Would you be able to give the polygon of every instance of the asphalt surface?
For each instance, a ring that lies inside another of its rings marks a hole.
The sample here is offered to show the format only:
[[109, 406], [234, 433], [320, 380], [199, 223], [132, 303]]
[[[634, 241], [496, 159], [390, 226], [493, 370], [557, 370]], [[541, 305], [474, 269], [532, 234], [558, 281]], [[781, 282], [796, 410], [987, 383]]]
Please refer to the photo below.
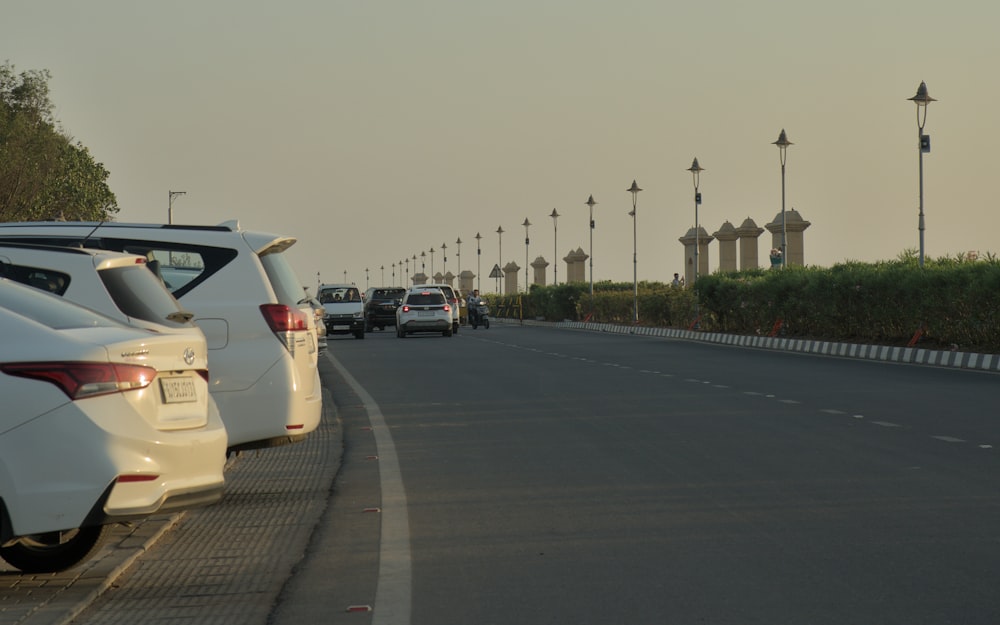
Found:
[[[61, 574], [22, 575], [0, 562], [0, 624], [46, 625], [153, 622], [242, 623], [313, 622], [295, 611], [293, 603], [282, 602], [283, 592], [328, 592], [323, 587], [287, 587], [297, 570], [314, 570], [318, 563], [306, 557], [318, 528], [325, 531], [324, 518], [343, 457], [343, 427], [339, 413], [327, 394], [321, 427], [304, 442], [289, 446], [241, 454], [227, 465], [227, 492], [222, 501], [213, 506], [180, 514], [156, 516], [128, 527], [118, 527], [102, 551], [80, 567]], [[996, 356], [832, 344], [774, 339], [751, 347], [941, 366], [996, 370], [1000, 361]], [[362, 493], [378, 484], [362, 477], [346, 485], [364, 504]], [[339, 612], [365, 607], [365, 597], [346, 598], [337, 604]], [[326, 359], [321, 359], [324, 382], [328, 387], [334, 373]], [[577, 330], [614, 332], [618, 329], [576, 325]], [[706, 335], [693, 335], [704, 341], [724, 342]], [[371, 530], [362, 530], [365, 540], [371, 542]], [[665, 334], [668, 338], [689, 338]]]

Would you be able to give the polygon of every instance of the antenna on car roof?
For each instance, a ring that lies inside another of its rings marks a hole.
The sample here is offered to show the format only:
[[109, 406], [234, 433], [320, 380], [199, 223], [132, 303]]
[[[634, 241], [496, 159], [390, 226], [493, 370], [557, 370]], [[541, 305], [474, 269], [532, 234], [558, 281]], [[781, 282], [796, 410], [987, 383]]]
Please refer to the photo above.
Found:
[[87, 243], [96, 231], [107, 221], [102, 219], [84, 238], [81, 243], [80, 247], [84, 248], [87, 247]]

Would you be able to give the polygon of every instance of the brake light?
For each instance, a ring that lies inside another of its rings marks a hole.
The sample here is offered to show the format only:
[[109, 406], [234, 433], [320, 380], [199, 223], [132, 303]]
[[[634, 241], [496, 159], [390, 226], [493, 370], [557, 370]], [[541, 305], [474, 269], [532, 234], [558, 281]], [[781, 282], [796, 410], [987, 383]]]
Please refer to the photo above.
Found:
[[12, 363], [0, 365], [0, 370], [10, 375], [48, 382], [57, 386], [72, 400], [135, 390], [147, 387], [157, 375], [157, 371], [152, 367], [117, 363], [67, 362], [39, 362], [37, 363]]
[[403, 305], [402, 307], [402, 311], [405, 313], [410, 311], [410, 307], [407, 305]]
[[443, 309], [446, 312], [450, 312], [450, 306], [446, 304]]
[[271, 330], [276, 333], [285, 332], [303, 331], [308, 329], [308, 319], [306, 315], [302, 310], [282, 304], [265, 304], [260, 306], [260, 309]]

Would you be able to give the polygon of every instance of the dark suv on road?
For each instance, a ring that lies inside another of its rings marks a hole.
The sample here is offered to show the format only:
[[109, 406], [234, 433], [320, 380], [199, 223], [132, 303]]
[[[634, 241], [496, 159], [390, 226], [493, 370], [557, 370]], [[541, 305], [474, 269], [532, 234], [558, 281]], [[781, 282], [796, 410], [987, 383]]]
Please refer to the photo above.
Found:
[[378, 287], [368, 289], [365, 298], [365, 331], [370, 332], [376, 327], [383, 331], [386, 326], [396, 326], [396, 311], [406, 294], [406, 287]]

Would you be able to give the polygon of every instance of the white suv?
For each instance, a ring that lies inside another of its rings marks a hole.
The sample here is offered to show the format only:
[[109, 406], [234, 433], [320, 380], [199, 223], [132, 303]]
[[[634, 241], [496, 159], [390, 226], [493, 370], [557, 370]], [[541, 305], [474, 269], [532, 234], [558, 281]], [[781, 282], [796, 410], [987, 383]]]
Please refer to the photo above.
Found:
[[191, 333], [200, 344], [205, 342], [203, 332], [191, 321], [193, 314], [184, 310], [156, 276], [148, 269], [145, 257], [109, 251], [40, 245], [27, 243], [0, 243], [0, 276], [58, 295], [130, 325], [160, 333]]
[[452, 332], [458, 334], [460, 325], [460, 309], [462, 302], [458, 293], [454, 288], [447, 284], [426, 284], [421, 286], [427, 288], [436, 288], [441, 290], [445, 296], [450, 308], [452, 323]]
[[236, 221], [214, 226], [78, 222], [0, 223], [0, 241], [92, 248], [137, 254], [147, 258], [147, 267], [163, 279], [165, 286], [193, 316], [208, 341], [211, 392], [217, 403], [229, 435], [230, 451], [266, 447], [301, 440], [318, 426], [322, 407], [322, 394], [317, 365], [318, 352], [313, 312], [303, 297], [302, 285], [283, 253], [297, 241], [294, 237], [244, 231]]
[[440, 333], [447, 338], [453, 336], [451, 310], [444, 294], [439, 288], [420, 286], [409, 289], [396, 312], [397, 320], [396, 326], [397, 332], [397, 337], [402, 338], [417, 332], [429, 332]]

